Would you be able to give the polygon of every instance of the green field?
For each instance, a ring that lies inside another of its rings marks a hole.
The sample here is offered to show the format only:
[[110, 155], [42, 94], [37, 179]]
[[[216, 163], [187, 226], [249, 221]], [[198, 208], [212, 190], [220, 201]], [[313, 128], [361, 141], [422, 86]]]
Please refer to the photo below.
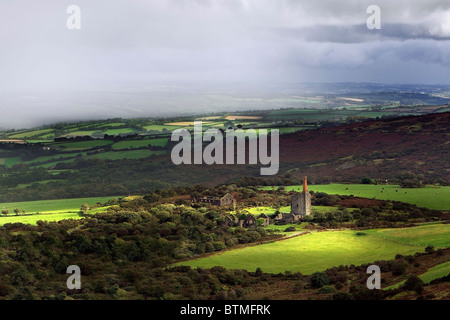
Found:
[[3, 225], [7, 223], [19, 223], [36, 225], [40, 220], [49, 222], [70, 219], [81, 219], [84, 217], [78, 213], [78, 211], [74, 212], [63, 212], [59, 213], [57, 212], [45, 214], [36, 214], [21, 216], [15, 216], [15, 215], [4, 217], [0, 217], [0, 225]]
[[[192, 267], [210, 268], [214, 266], [222, 266], [229, 269], [244, 269], [252, 271], [259, 267], [265, 272], [276, 273], [287, 271], [298, 272], [305, 274], [310, 274], [316, 271], [321, 271], [334, 266], [354, 264], [358, 265], [373, 262], [379, 260], [389, 260], [394, 258], [396, 254], [408, 255], [424, 251], [425, 245], [417, 245], [405, 243], [397, 240], [405, 240], [404, 236], [396, 238], [392, 233], [390, 239], [373, 233], [374, 229], [362, 236], [357, 236], [356, 231], [346, 230], [340, 231], [316, 232], [289, 239], [261, 245], [247, 247], [218, 253], [208, 257], [182, 262], [176, 265], [188, 265]], [[450, 246], [450, 233], [448, 227], [444, 227], [447, 233], [444, 243], [438, 231], [436, 238], [429, 237], [424, 243], [438, 243], [445, 246]], [[411, 242], [416, 238], [415, 231], [420, 230], [412, 228], [409, 236]], [[443, 225], [430, 225], [437, 230], [441, 230]]]
[[71, 132], [63, 136], [68, 137], [87, 136], [91, 136], [95, 133], [99, 131], [96, 130], [88, 130], [84, 131], [77, 131]]
[[138, 148], [152, 146], [159, 146], [163, 147], [168, 144], [169, 138], [156, 138], [158, 139], [133, 140], [125, 141], [121, 141], [116, 143], [111, 147], [116, 150], [132, 148]]
[[[450, 274], [450, 261], [438, 265], [432, 268], [418, 277], [425, 283], [429, 283], [434, 280], [437, 279], [444, 277]], [[395, 289], [403, 285], [406, 281], [406, 279], [395, 284], [385, 288], [382, 289], [384, 290], [388, 290]]]
[[38, 162], [43, 162], [52, 161], [58, 162], [60, 159], [63, 160], [67, 158], [71, 158], [75, 157], [80, 153], [67, 153], [65, 154], [58, 154], [50, 156], [44, 156], [38, 157], [32, 160], [28, 161], [24, 161], [21, 163], [30, 164]]
[[450, 261], [443, 263], [436, 266], [430, 269], [419, 277], [426, 283], [428, 283], [436, 279], [441, 278], [450, 274]]
[[85, 202], [90, 205], [94, 205], [98, 202], [104, 203], [111, 199], [118, 198], [116, 197], [95, 197], [93, 198], [80, 198], [70, 199], [52, 200], [32, 201], [22, 202], [4, 203], [0, 203], [0, 209], [9, 209], [10, 215], [14, 215], [14, 209], [17, 208], [21, 210], [26, 210], [27, 213], [34, 213], [38, 212], [43, 213], [49, 213], [67, 211], [78, 211]]
[[52, 146], [61, 147], [65, 148], [67, 150], [80, 150], [91, 149], [91, 148], [103, 146], [108, 145], [112, 143], [112, 141], [106, 140], [95, 140], [93, 141], [80, 141], [76, 142], [60, 143], [53, 144]]
[[108, 127], [115, 127], [124, 126], [127, 124], [123, 122], [117, 122], [115, 123], [108, 123], [98, 126], [99, 128]]
[[[273, 207], [265, 206], [261, 206], [257, 207], [245, 208], [241, 211], [246, 211], [251, 214], [257, 216], [261, 214], [271, 215], [275, 213], [277, 209]], [[338, 210], [338, 207], [322, 206], [312, 206], [312, 211], [328, 212]], [[289, 213], [292, 207], [288, 206], [283, 206], [278, 209], [278, 211], [282, 212], [283, 213]], [[231, 213], [235, 214], [235, 211]]]
[[162, 132], [164, 128], [165, 129], [168, 131], [171, 131], [183, 127], [181, 126], [173, 126], [161, 125], [157, 125], [153, 124], [155, 125], [144, 126], [143, 128], [148, 131], [157, 131]]
[[[116, 197], [96, 197], [94, 198], [83, 198], [71, 199], [55, 200], [35, 201], [11, 203], [0, 203], [1, 209], [9, 209], [10, 213], [6, 216], [1, 214], [0, 218], [0, 225], [3, 225], [7, 223], [16, 223], [31, 224], [35, 225], [39, 220], [51, 222], [52, 221], [58, 221], [68, 219], [80, 219], [84, 217], [79, 214], [81, 206], [86, 203], [92, 206], [99, 202], [104, 203], [111, 199], [118, 198]], [[16, 216], [14, 212], [15, 208], [26, 211], [26, 215], [20, 215]], [[88, 212], [91, 214], [106, 210], [108, 207], [101, 207]]]
[[0, 160], [6, 167], [10, 167], [17, 163], [20, 163], [20, 158], [18, 157], [10, 157], [8, 158], [1, 158]]
[[386, 229], [368, 230], [367, 233], [381, 237], [385, 239], [399, 242], [410, 245], [419, 246], [426, 246], [431, 245], [437, 248], [446, 248], [450, 246], [450, 224], [429, 224], [427, 225], [423, 225], [412, 228]]
[[49, 135], [51, 132], [53, 136], [54, 130], [55, 129], [41, 129], [43, 130], [26, 131], [26, 132], [14, 134], [9, 136], [9, 138], [18, 139], [23, 139], [47, 135]]
[[[351, 184], [330, 184], [328, 185], [309, 185], [308, 188], [315, 192], [322, 192], [330, 194], [349, 195], [353, 195], [357, 197], [381, 199], [382, 200], [392, 200], [415, 204], [420, 207], [424, 207], [432, 209], [445, 210], [450, 210], [450, 186], [444, 186], [440, 187], [428, 186], [424, 188], [401, 188], [396, 185], [373, 185]], [[285, 191], [289, 191], [293, 190], [298, 191], [301, 186], [287, 186]], [[269, 190], [273, 187], [263, 187], [262, 190]]]
[[102, 134], [115, 135], [124, 134], [133, 133], [137, 132], [137, 130], [132, 128], [119, 128], [117, 129], [109, 129], [103, 132], [102, 133]]

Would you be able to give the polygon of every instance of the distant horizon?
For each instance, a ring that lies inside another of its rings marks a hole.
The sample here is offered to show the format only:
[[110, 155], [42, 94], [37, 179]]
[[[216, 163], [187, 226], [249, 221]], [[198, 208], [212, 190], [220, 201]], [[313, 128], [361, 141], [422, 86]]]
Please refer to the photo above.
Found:
[[[260, 97], [261, 100], [274, 98], [278, 95], [287, 96], [295, 94], [309, 96], [313, 97], [319, 94], [324, 94], [332, 96], [337, 96], [346, 94], [355, 95], [363, 93], [358, 86], [362, 85], [380, 87], [380, 89], [385, 89], [382, 87], [395, 87], [385, 92], [396, 92], [401, 89], [396, 87], [401, 87], [407, 89], [410, 87], [428, 89], [447, 87], [450, 91], [450, 85], [442, 84], [408, 83], [403, 84], [395, 83], [384, 83], [344, 81], [346, 82], [303, 82], [280, 84], [268, 83], [256, 85], [249, 83], [247, 88], [238, 87], [224, 88], [222, 92], [213, 92], [217, 94], [223, 94], [228, 98], [233, 98], [233, 94], [240, 97], [244, 94], [248, 97], [252, 97], [260, 95], [269, 95], [266, 97]], [[300, 108], [317, 109], [321, 108], [313, 105], [299, 107], [274, 105], [263, 108], [246, 107], [245, 105], [234, 110], [225, 107], [221, 108], [203, 109], [187, 109], [180, 105], [181, 109], [171, 110], [162, 110], [157, 114], [149, 104], [147, 111], [141, 105], [136, 114], [125, 114], [119, 105], [107, 115], [101, 115], [89, 112], [89, 105], [90, 101], [86, 101], [84, 96], [84, 106], [87, 112], [77, 117], [71, 115], [67, 116], [61, 115], [58, 117], [52, 118], [45, 114], [39, 114], [47, 118], [30, 122], [29, 125], [4, 126], [4, 121], [0, 120], [0, 130], [4, 131], [11, 130], [24, 130], [43, 127], [44, 126], [53, 126], [59, 123], [74, 123], [94, 121], [107, 121], [111, 119], [158, 119], [156, 118], [168, 119], [176, 117], [184, 117], [210, 115], [227, 112], [247, 112], [253, 110], [274, 110], [282, 108]], [[171, 83], [177, 86], [187, 86], [179, 91], [169, 92], [175, 95], [180, 104], [182, 104], [183, 96], [188, 93], [182, 91], [196, 88], [194, 93], [190, 92], [187, 98], [188, 104], [192, 104], [192, 99], [201, 99], [201, 95], [207, 94], [209, 90], [220, 90], [220, 85], [212, 83], [209, 87], [197, 86], [183, 82]], [[94, 92], [104, 94], [115, 94], [119, 96], [132, 94], [130, 87], [126, 88], [122, 88], [123, 92], [114, 91], [84, 90], [79, 90], [78, 93], [85, 93]], [[168, 83], [158, 83], [159, 89], [146, 92], [135, 87], [136, 94], [148, 93], [149, 94], [154, 91], [158, 94], [171, 88]], [[320, 92], [303, 92], [295, 90], [297, 86], [310, 87], [323, 86]], [[256, 91], [245, 91], [247, 90], [264, 87], [265, 86], [276, 88], [276, 92]], [[350, 92], [330, 93], [334, 89], [329, 87], [334, 87], [347, 88]], [[32, 102], [39, 97], [31, 95], [22, 97], [22, 99]], [[6, 94], [0, 91], [0, 99]], [[23, 118], [19, 118], [17, 123], [20, 123]], [[102, 108], [108, 108], [107, 104]], [[114, 105], [114, 100], [110, 102]], [[37, 116], [34, 120], [39, 119]]]

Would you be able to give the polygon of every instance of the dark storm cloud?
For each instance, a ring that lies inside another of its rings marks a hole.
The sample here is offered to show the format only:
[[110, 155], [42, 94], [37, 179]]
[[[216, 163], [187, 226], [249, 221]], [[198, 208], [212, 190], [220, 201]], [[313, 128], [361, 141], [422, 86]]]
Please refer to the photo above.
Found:
[[298, 39], [303, 39], [308, 42], [353, 43], [359, 43], [384, 40], [415, 40], [419, 39], [440, 40], [450, 40], [450, 34], [434, 34], [427, 25], [418, 25], [402, 23], [385, 23], [381, 29], [377, 30], [371, 30], [367, 28], [366, 24], [342, 26], [321, 25], [292, 29], [279, 29], [274, 31], [277, 35], [282, 36], [294, 37]]

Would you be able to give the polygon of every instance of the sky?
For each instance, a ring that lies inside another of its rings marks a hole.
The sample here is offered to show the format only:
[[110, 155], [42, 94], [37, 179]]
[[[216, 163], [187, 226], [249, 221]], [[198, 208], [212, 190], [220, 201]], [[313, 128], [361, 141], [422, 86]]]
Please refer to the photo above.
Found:
[[[450, 1], [446, 0], [314, 0], [94, 0], [73, 0], [7, 1], [1, 0], [0, 6], [0, 128], [24, 127], [59, 120], [174, 114], [191, 110], [199, 112], [213, 111], [217, 107], [194, 109], [203, 95], [194, 95], [204, 90], [214, 90], [223, 94], [232, 94], [243, 86], [254, 87], [263, 84], [350, 82], [450, 84]], [[366, 11], [371, 4], [380, 7], [381, 29], [368, 29], [366, 23], [371, 14]], [[66, 10], [71, 4], [80, 7], [80, 29], [69, 30], [66, 23], [70, 15]]]

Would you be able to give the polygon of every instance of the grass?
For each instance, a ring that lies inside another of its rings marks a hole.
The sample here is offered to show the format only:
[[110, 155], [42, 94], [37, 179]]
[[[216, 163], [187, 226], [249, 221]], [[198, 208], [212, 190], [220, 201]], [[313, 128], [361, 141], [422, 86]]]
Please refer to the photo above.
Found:
[[367, 230], [368, 233], [390, 240], [416, 246], [426, 246], [430, 245], [439, 248], [445, 248], [450, 247], [450, 224], [438, 224], [423, 225], [411, 228], [391, 229], [387, 229]]
[[148, 126], [144, 126], [143, 128], [148, 131], [157, 131], [162, 132], [164, 128], [165, 129], [168, 131], [172, 131], [176, 129], [180, 128], [183, 126], [173, 127], [175, 126], [159, 125], [150, 125]]
[[[270, 215], [274, 214], [277, 210], [276, 208], [267, 206], [260, 206], [258, 207], [245, 208], [241, 211], [246, 211], [256, 216], [263, 214]], [[337, 207], [323, 206], [312, 206], [312, 211], [329, 212], [334, 211], [339, 209]], [[292, 207], [288, 206], [283, 206], [278, 209], [280, 212], [285, 213], [289, 213]], [[235, 211], [231, 213], [235, 214]]]
[[177, 265], [188, 265], [192, 267], [210, 268], [214, 266], [222, 266], [229, 269], [244, 269], [252, 271], [259, 267], [265, 272], [276, 273], [287, 271], [311, 274], [317, 271], [322, 271], [333, 266], [370, 263], [379, 260], [389, 260], [394, 258], [396, 254], [408, 255], [424, 251], [425, 246], [410, 245], [380, 237], [370, 233], [365, 236], [356, 236], [356, 231], [346, 230], [342, 231], [316, 232], [276, 242], [232, 250], [193, 260], [177, 263]]
[[66, 148], [68, 150], [83, 150], [90, 149], [95, 147], [104, 146], [108, 145], [112, 143], [112, 141], [106, 140], [95, 140], [93, 141], [81, 141], [77, 142], [61, 143], [53, 144], [53, 146], [62, 147]]
[[43, 130], [26, 131], [26, 132], [10, 135], [9, 138], [22, 139], [23, 139], [41, 136], [51, 133], [54, 133], [54, 129], [41, 129]]
[[429, 283], [434, 280], [437, 279], [444, 277], [450, 274], [450, 261], [443, 263], [436, 266], [430, 269], [419, 277], [425, 282], [423, 283]]
[[115, 135], [123, 134], [134, 133], [138, 131], [132, 128], [119, 128], [117, 129], [109, 129], [103, 132], [102, 133], [102, 134]]
[[[75, 211], [77, 212], [85, 202], [90, 205], [93, 205], [99, 202], [103, 203], [109, 200], [118, 197], [95, 197], [91, 198], [80, 198], [68, 199], [50, 200], [34, 201], [20, 202], [4, 203], [0, 203], [0, 209], [9, 209], [10, 215], [14, 215], [14, 209], [17, 208], [21, 210], [26, 210], [26, 212], [31, 213], [39, 212], [42, 213], [47, 213]], [[4, 219], [4, 217], [0, 217], [0, 219]]]
[[115, 127], [124, 126], [127, 124], [123, 122], [117, 122], [115, 123], [107, 123], [99, 126], [99, 128], [108, 127]]
[[11, 157], [7, 158], [1, 158], [4, 160], [2, 161], [5, 166], [9, 168], [10, 167], [11, 167], [15, 164], [20, 163], [21, 161], [19, 157]]
[[[306, 224], [307, 223], [303, 223], [299, 224], [294, 223], [292, 224], [276, 225], [272, 224], [264, 228], [268, 231], [270, 230], [275, 231], [280, 234], [287, 235], [291, 235], [295, 232], [303, 231]], [[290, 227], [292, 227], [296, 230], [295, 231], [285, 232], [286, 229]]]
[[59, 154], [48, 156], [44, 156], [38, 157], [32, 160], [26, 161], [24, 161], [21, 163], [30, 164], [38, 162], [45, 162], [53, 160], [57, 162], [58, 162], [59, 159], [63, 160], [63, 159], [76, 157], [79, 153], [71, 153], [69, 154]]
[[68, 219], [81, 219], [84, 217], [80, 215], [76, 212], [67, 212], [57, 213], [39, 214], [35, 214], [23, 216], [14, 216], [0, 217], [0, 225], [3, 225], [7, 223], [19, 223], [36, 225], [39, 220], [51, 222], [54, 221], [58, 221]]
[[116, 150], [120, 149], [137, 148], [152, 146], [159, 146], [163, 147], [167, 145], [169, 138], [156, 138], [158, 139], [144, 140], [139, 140], [121, 141], [116, 143], [111, 147]]
[[73, 158], [65, 160], [60, 160], [43, 164], [41, 165], [32, 165], [35, 166], [42, 167], [48, 169], [50, 169], [60, 163], [71, 163], [75, 161], [75, 159]]
[[[446, 276], [450, 274], [450, 261], [443, 263], [431, 268], [426, 272], [419, 276], [420, 279], [426, 284], [432, 282], [433, 280], [441, 278]], [[407, 280], [403, 280], [385, 288], [383, 288], [383, 290], [387, 290], [396, 289], [403, 285], [406, 281]]]
[[[351, 184], [330, 184], [328, 185], [309, 185], [309, 190], [313, 190], [315, 192], [322, 192], [330, 194], [349, 195], [353, 194], [354, 196], [366, 198], [372, 198], [384, 200], [394, 200], [414, 204], [420, 207], [424, 207], [432, 209], [445, 210], [450, 210], [450, 186], [444, 186], [440, 187], [428, 186], [424, 188], [401, 188], [396, 185], [373, 185]], [[286, 191], [297, 190], [302, 186], [290, 186], [286, 187]], [[263, 190], [269, 190], [273, 187], [264, 187]]]
[[85, 131], [74, 131], [69, 133], [63, 136], [68, 137], [85, 136], [91, 136], [95, 134], [93, 133], [99, 132], [96, 130], [89, 130]]
[[47, 183], [60, 181], [61, 180], [51, 179], [49, 180], [36, 181], [29, 183], [22, 183], [17, 185], [17, 188], [24, 188], [32, 185], [36, 183], [37, 184], [47, 184]]

